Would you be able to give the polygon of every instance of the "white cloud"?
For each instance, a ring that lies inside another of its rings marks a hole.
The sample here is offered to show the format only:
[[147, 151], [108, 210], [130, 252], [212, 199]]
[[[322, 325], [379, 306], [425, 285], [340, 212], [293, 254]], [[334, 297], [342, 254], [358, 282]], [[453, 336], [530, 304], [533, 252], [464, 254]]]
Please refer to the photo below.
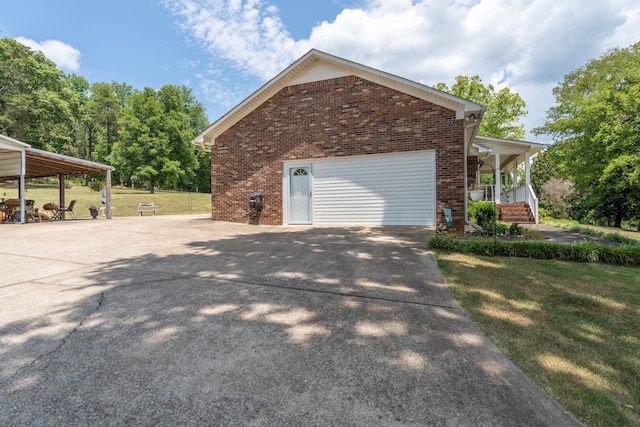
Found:
[[24, 37], [17, 37], [16, 41], [30, 48], [35, 51], [40, 51], [49, 59], [55, 63], [60, 68], [68, 71], [75, 72], [80, 69], [80, 61], [81, 55], [80, 51], [65, 43], [57, 40], [46, 40], [42, 42], [38, 42]]
[[260, 0], [165, 0], [165, 5], [176, 15], [181, 18], [181, 28], [212, 54], [232, 63], [234, 67], [245, 73], [265, 80], [271, 78], [305, 51], [300, 49], [300, 43], [292, 39], [277, 14], [277, 8]]
[[245, 86], [240, 82], [236, 80], [231, 76], [225, 74], [221, 69], [211, 68], [201, 73], [197, 73], [195, 77], [199, 80], [198, 88], [207, 100], [221, 106], [226, 110], [229, 110], [237, 104], [242, 99], [247, 96], [247, 91]]
[[290, 36], [272, 4], [262, 0], [165, 0], [165, 4], [181, 21], [182, 28], [208, 50], [218, 60], [226, 61], [240, 73], [267, 81], [312, 47], [429, 85], [442, 81], [451, 84], [457, 75], [479, 75], [485, 83], [508, 87], [524, 96], [530, 114], [525, 123], [527, 130], [542, 124], [545, 112], [553, 103], [551, 90], [566, 74], [613, 47], [626, 47], [639, 40], [640, 6], [636, 0], [612, 0], [586, 3], [576, 0], [457, 0], [445, 2], [438, 0], [367, 0], [359, 2], [362, 7], [345, 9], [331, 22], [324, 21], [311, 29], [307, 39], [295, 40]]

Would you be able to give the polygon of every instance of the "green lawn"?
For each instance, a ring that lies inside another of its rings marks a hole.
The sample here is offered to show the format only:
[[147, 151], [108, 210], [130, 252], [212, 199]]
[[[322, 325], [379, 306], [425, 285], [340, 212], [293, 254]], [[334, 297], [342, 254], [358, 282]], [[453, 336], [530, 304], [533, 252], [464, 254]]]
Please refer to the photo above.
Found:
[[501, 351], [549, 394], [584, 423], [590, 426], [640, 426], [640, 268], [595, 264], [479, 256], [438, 252], [438, 261], [452, 292], [474, 321]]
[[[152, 194], [144, 190], [112, 187], [112, 196], [113, 216], [138, 216], [137, 208], [139, 203], [153, 202], [158, 208], [157, 215], [211, 213], [211, 195], [207, 193], [192, 193], [175, 191], [157, 190]], [[73, 199], [77, 200], [74, 212], [78, 218], [91, 218], [88, 208], [92, 205], [101, 206], [101, 192], [92, 192], [87, 186], [73, 185], [65, 190], [65, 198], [67, 206]], [[31, 183], [28, 181], [26, 187], [26, 198], [35, 200], [35, 206], [41, 209], [44, 204], [51, 202], [57, 203], [59, 199], [57, 184], [47, 185]], [[0, 183], [0, 197], [9, 198], [18, 198], [18, 190], [9, 183]]]

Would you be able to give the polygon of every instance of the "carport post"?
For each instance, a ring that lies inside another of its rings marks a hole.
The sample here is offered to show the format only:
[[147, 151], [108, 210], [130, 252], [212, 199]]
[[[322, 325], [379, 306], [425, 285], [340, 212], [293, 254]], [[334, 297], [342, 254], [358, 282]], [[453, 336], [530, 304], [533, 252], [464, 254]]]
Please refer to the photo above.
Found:
[[[65, 189], [64, 191], [65, 185], [65, 177], [62, 173], [60, 176], [59, 174], [59, 205], [64, 207], [65, 205]], [[65, 219], [65, 213], [63, 210], [61, 213], [62, 219]]]
[[23, 149], [21, 152], [21, 163], [20, 172], [19, 187], [20, 209], [20, 223], [25, 225], [25, 217], [26, 219], [25, 210], [25, 186], [26, 164], [26, 153]]
[[109, 168], [106, 172], [106, 182], [105, 186], [106, 190], [106, 201], [105, 199], [106, 205], [106, 216], [107, 220], [112, 218], [111, 205], [111, 171]]

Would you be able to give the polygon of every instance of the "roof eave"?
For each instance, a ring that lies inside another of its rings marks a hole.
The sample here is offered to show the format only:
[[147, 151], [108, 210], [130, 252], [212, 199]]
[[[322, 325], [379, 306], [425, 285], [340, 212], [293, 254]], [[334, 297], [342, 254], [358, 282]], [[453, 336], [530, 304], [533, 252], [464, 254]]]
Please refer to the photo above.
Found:
[[317, 61], [324, 60], [341, 66], [354, 75], [418, 97], [425, 100], [439, 104], [456, 112], [456, 118], [460, 120], [472, 114], [476, 114], [478, 122], [484, 113], [486, 107], [404, 78], [335, 56], [315, 49], [311, 50], [282, 71], [212, 124], [195, 138], [192, 142], [202, 147], [207, 151], [214, 145], [216, 138], [252, 111], [261, 105], [283, 88], [300, 73]]

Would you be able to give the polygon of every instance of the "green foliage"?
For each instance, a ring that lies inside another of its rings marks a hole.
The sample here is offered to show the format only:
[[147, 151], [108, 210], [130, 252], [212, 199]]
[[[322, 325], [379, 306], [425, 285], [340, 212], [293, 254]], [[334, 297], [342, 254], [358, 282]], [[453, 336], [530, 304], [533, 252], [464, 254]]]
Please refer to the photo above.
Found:
[[93, 179], [89, 181], [89, 187], [92, 192], [99, 192], [103, 189], [105, 185], [104, 181], [97, 179]]
[[516, 224], [510, 224], [508, 228], [507, 233], [511, 235], [521, 235], [523, 232], [523, 228], [520, 226]]
[[468, 210], [470, 218], [475, 219], [475, 223], [490, 233], [494, 227], [494, 223], [497, 219], [498, 212], [494, 203], [489, 201], [469, 201]]
[[187, 87], [167, 85], [158, 90], [148, 89], [137, 91], [125, 83], [90, 83], [81, 76], [64, 74], [40, 52], [35, 52], [11, 38], [1, 38], [0, 43], [0, 133], [4, 134], [30, 144], [34, 147], [117, 166], [113, 177], [123, 183], [150, 186], [151, 192], [156, 187], [210, 191], [210, 156], [191, 143], [192, 139], [209, 125], [203, 105], [197, 101]]
[[68, 154], [72, 153], [73, 112], [77, 98], [68, 78], [49, 60], [41, 52], [35, 52], [11, 38], [0, 38], [0, 133], [28, 143], [37, 148]]
[[619, 228], [623, 221], [640, 217], [638, 177], [640, 173], [638, 150], [640, 143], [640, 74], [640, 42], [627, 48], [611, 50], [599, 59], [591, 60], [584, 66], [566, 75], [563, 81], [553, 91], [557, 105], [549, 109], [545, 125], [533, 131], [538, 134], [552, 135], [557, 141], [551, 153], [557, 176], [569, 178], [574, 184], [577, 194], [572, 213], [575, 219], [584, 219], [589, 213], [596, 218], [601, 218]]
[[570, 245], [554, 243], [523, 240], [519, 241], [507, 241], [499, 239], [481, 239], [475, 238], [467, 239], [445, 236], [435, 236], [428, 241], [428, 248], [469, 254], [532, 258], [541, 259], [551, 259], [576, 262], [598, 262], [608, 264], [631, 266], [640, 266], [640, 246], [625, 246], [617, 247], [600, 245], [592, 242], [578, 242]]
[[590, 236], [602, 238], [618, 243], [628, 245], [632, 245], [640, 246], [640, 240], [632, 239], [621, 235], [617, 233], [606, 233], [592, 228], [584, 227], [578, 225], [574, 225], [574, 226], [567, 227], [569, 231]]
[[122, 182], [148, 186], [152, 194], [157, 185], [165, 188], [192, 187], [196, 177], [196, 171], [201, 170], [199, 162], [201, 158], [196, 155], [197, 148], [190, 142], [197, 133], [207, 125], [203, 106], [193, 96], [189, 88], [166, 85], [157, 92], [150, 88], [134, 92], [128, 99], [128, 104], [123, 110], [119, 124], [121, 129], [120, 139], [114, 146], [111, 159]]
[[497, 91], [493, 85], [484, 85], [478, 75], [470, 77], [459, 75], [450, 89], [445, 83], [438, 83], [433, 87], [440, 90], [485, 106], [487, 108], [479, 128], [479, 134], [493, 137], [520, 140], [524, 139], [525, 135], [524, 125], [518, 121], [527, 114], [526, 105], [519, 94], [511, 92], [508, 87]]

